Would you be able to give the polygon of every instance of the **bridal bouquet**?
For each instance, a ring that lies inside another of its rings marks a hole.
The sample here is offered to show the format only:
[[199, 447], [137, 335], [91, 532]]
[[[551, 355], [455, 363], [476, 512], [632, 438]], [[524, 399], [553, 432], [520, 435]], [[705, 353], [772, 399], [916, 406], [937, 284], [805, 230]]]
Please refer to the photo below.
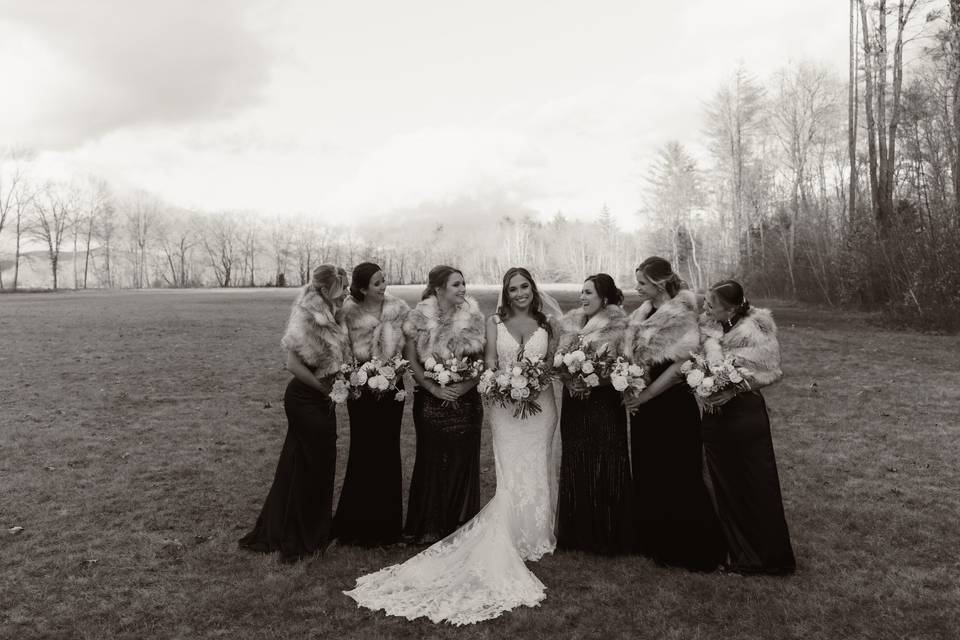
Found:
[[710, 397], [719, 392], [729, 390], [736, 392], [750, 388], [744, 377], [750, 373], [746, 368], [735, 366], [733, 356], [725, 355], [719, 362], [711, 362], [702, 354], [698, 353], [681, 365], [680, 371], [685, 377], [686, 383], [694, 393], [698, 403], [705, 412], [713, 412], [717, 405], [710, 401]]
[[641, 392], [647, 385], [645, 377], [646, 373], [645, 369], [641, 366], [630, 362], [622, 356], [618, 356], [612, 366], [610, 376], [612, 386], [618, 391], [623, 392]]
[[390, 392], [394, 392], [394, 399], [399, 402], [403, 402], [406, 396], [406, 392], [397, 388], [397, 383], [409, 369], [409, 362], [398, 355], [385, 361], [375, 357], [361, 364], [345, 365], [341, 368], [341, 372], [345, 377], [349, 386], [350, 397], [358, 398], [364, 393], [372, 393], [379, 398]]
[[573, 348], [567, 351], [557, 351], [554, 358], [553, 367], [564, 381], [579, 381], [585, 388], [581, 391], [571, 393], [581, 398], [586, 398], [590, 393], [591, 388], [599, 386], [604, 379], [609, 379], [615, 360], [608, 344], [604, 343], [599, 347], [584, 343], [582, 337]]
[[514, 407], [513, 417], [523, 419], [541, 413], [542, 408], [536, 400], [542, 389], [551, 383], [552, 375], [547, 363], [540, 357], [528, 358], [521, 353], [511, 367], [498, 371], [488, 369], [481, 374], [478, 389], [482, 396], [505, 408], [511, 403]]

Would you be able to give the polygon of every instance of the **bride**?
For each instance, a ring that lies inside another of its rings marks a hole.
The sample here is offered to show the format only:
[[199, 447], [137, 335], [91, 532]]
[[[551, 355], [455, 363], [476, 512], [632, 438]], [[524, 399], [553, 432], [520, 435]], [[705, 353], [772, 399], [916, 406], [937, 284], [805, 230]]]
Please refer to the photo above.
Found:
[[[555, 549], [556, 471], [554, 444], [558, 414], [552, 388], [549, 384], [537, 398], [543, 412], [524, 419], [513, 418], [513, 408], [490, 407], [497, 485], [495, 496], [475, 517], [453, 533], [407, 561], [358, 578], [355, 589], [344, 592], [362, 606], [411, 619], [426, 615], [433, 622], [447, 621], [459, 626], [489, 619], [518, 606], [537, 606], [544, 598], [545, 587], [523, 562], [537, 560]], [[559, 315], [559, 308], [549, 296], [541, 295], [527, 269], [511, 268], [505, 275], [497, 314], [487, 320], [486, 367], [497, 369], [516, 361], [518, 356], [550, 358], [553, 332], [543, 307]]]

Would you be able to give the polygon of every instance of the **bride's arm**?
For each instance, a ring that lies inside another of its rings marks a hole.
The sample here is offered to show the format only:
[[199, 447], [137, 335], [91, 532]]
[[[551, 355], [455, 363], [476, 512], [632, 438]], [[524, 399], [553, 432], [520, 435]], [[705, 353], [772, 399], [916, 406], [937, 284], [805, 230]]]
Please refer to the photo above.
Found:
[[495, 314], [488, 317], [486, 324], [486, 339], [484, 355], [485, 364], [486, 368], [495, 370], [497, 366], [497, 322], [498, 316]]

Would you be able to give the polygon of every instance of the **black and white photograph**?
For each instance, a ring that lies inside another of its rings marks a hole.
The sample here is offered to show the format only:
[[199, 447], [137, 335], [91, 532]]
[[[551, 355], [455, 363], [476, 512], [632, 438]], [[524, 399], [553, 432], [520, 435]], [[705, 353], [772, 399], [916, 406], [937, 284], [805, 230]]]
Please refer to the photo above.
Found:
[[629, 0], [337, 2], [298, 0], [0, 0], [0, 637], [34, 640], [307, 639], [955, 640], [960, 628], [960, 0]]

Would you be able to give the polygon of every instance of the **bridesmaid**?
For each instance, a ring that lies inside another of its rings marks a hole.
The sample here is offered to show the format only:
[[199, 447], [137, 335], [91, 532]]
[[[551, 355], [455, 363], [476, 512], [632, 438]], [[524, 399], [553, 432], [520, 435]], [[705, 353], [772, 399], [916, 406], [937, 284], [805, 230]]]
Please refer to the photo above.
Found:
[[475, 379], [442, 386], [424, 376], [423, 363], [430, 357], [444, 359], [452, 357], [482, 358], [484, 353], [485, 319], [474, 299], [466, 296], [466, 286], [462, 271], [442, 264], [430, 270], [427, 286], [421, 301], [409, 314], [403, 326], [406, 342], [404, 351], [417, 385], [414, 395], [413, 414], [417, 437], [416, 458], [409, 492], [408, 511], [402, 539], [413, 544], [430, 544], [450, 534], [479, 512], [479, 470], [480, 442], [483, 410]]
[[727, 541], [730, 570], [738, 573], [789, 574], [795, 570], [795, 560], [785, 517], [767, 410], [764, 399], [758, 389], [781, 378], [780, 351], [775, 323], [769, 310], [751, 307], [739, 282], [727, 280], [710, 287], [700, 332], [707, 361], [722, 361], [723, 355], [734, 355], [735, 364], [750, 370], [745, 379], [751, 389], [743, 392], [721, 391], [706, 400], [713, 411], [704, 414], [702, 425], [706, 464], [721, 524]]
[[239, 541], [240, 548], [263, 553], [280, 551], [282, 561], [292, 562], [323, 552], [330, 540], [336, 452], [336, 418], [334, 406], [328, 395], [331, 387], [330, 376], [338, 371], [350, 354], [346, 331], [335, 318], [345, 294], [346, 272], [332, 265], [322, 265], [313, 270], [311, 283], [304, 286], [293, 305], [286, 330], [281, 342], [286, 351], [286, 367], [294, 376], [287, 386], [284, 398], [288, 429], [276, 470], [273, 483], [253, 530]]
[[[632, 495], [627, 438], [627, 420], [620, 394], [608, 383], [593, 388], [585, 398], [578, 395], [584, 388], [565, 382], [560, 423], [562, 447], [558, 509], [557, 547], [561, 549], [580, 550], [602, 554], [628, 553], [633, 546]], [[567, 313], [561, 321], [558, 350], [566, 351], [574, 347], [581, 338], [587, 344], [599, 347], [606, 343], [615, 356], [623, 340], [628, 318], [621, 307], [623, 295], [609, 275], [601, 273], [585, 279], [580, 296], [580, 307]]]
[[[333, 526], [334, 536], [338, 542], [368, 546], [393, 544], [399, 540], [402, 524], [402, 469], [400, 451], [400, 434], [404, 405], [404, 401], [396, 401], [394, 393], [382, 394], [364, 393], [360, 398], [347, 400], [350, 423], [350, 449], [346, 473]], [[404, 343], [402, 326], [410, 308], [404, 301], [387, 293], [385, 276], [377, 264], [366, 262], [354, 267], [349, 297], [344, 302], [342, 315], [348, 331], [353, 358], [359, 365], [375, 357], [384, 362], [400, 354]], [[403, 390], [403, 381], [398, 379], [397, 388]]]
[[638, 551], [659, 563], [703, 571], [715, 570], [725, 558], [724, 540], [703, 477], [702, 447], [699, 409], [693, 396], [681, 382], [679, 367], [699, 346], [697, 297], [685, 287], [666, 259], [651, 256], [636, 268], [637, 291], [645, 301], [631, 316], [624, 349], [634, 360], [647, 368], [652, 383], [640, 393], [625, 399], [631, 413], [631, 439]]

